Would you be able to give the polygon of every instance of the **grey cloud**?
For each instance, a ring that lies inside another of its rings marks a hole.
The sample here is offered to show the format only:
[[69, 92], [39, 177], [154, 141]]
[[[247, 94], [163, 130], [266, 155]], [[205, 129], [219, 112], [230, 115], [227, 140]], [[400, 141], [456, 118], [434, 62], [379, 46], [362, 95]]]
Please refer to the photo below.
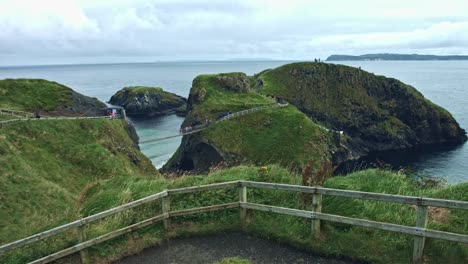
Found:
[[409, 51], [423, 53], [468, 53], [468, 36], [462, 32], [468, 32], [468, 15], [459, 10], [468, 7], [463, 1], [454, 1], [454, 6], [441, 5], [434, 1], [415, 1], [405, 6], [406, 1], [380, 1], [378, 6], [373, 1], [360, 0], [334, 5], [324, 1], [290, 0], [286, 2], [261, 0], [253, 1], [239, 1], [137, 0], [133, 1], [121, 0], [99, 2], [90, 0], [74, 1], [43, 0], [32, 13], [24, 9], [24, 0], [0, 0], [0, 65], [29, 62], [35, 62], [34, 58], [72, 61], [82, 57], [94, 57], [97, 63], [101, 60], [121, 61], [136, 58], [140, 60], [171, 59], [219, 59], [237, 57], [269, 57], [289, 59], [309, 59], [315, 57], [325, 57], [332, 53], [345, 53], [358, 54], [378, 51], [383, 52], [402, 52]]

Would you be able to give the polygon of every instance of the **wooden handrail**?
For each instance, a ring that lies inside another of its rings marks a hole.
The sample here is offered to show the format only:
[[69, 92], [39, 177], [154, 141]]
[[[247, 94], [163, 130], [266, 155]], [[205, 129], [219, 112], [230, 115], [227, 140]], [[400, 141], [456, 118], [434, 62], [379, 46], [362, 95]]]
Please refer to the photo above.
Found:
[[8, 244], [0, 246], [0, 254], [4, 253], [18, 247], [24, 246], [36, 241], [45, 239], [46, 238], [69, 230], [77, 227], [82, 226], [115, 214], [123, 211], [146, 203], [152, 201], [157, 200], [168, 195], [166, 190], [159, 193], [134, 201], [118, 207], [112, 208], [108, 210], [83, 218], [61, 226], [48, 230]]
[[[88, 224], [123, 211], [154, 201], [161, 200], [162, 204], [162, 214], [150, 218], [86, 241], [81, 241], [76, 245], [34, 261], [31, 263], [46, 263], [77, 252], [83, 252], [89, 247], [157, 222], [163, 221], [168, 229], [170, 224], [169, 218], [173, 217], [236, 208], [240, 210], [240, 219], [243, 225], [245, 224], [246, 210], [256, 210], [283, 214], [312, 219], [312, 234], [316, 236], [320, 233], [320, 220], [354, 225], [407, 234], [415, 236], [413, 260], [417, 262], [421, 260], [424, 247], [424, 239], [427, 237], [464, 243], [468, 243], [468, 235], [425, 229], [427, 206], [441, 207], [468, 210], [468, 202], [408, 196], [385, 194], [316, 187], [239, 180], [235, 181], [188, 187], [167, 190], [78, 220], [2, 246], [0, 246], [0, 255], [14, 249], [64, 232], [73, 228], [82, 228], [80, 232], [85, 232], [84, 227]], [[407, 226], [328, 214], [321, 212], [322, 195], [338, 196], [359, 199], [416, 205], [418, 209], [417, 214], [418, 225], [414, 227]], [[314, 195], [314, 205], [312, 211], [301, 210], [247, 202], [247, 187], [254, 188], [310, 193]], [[170, 195], [196, 192], [223, 188], [239, 188], [239, 201], [228, 203], [187, 209], [175, 211], [170, 210]], [[87, 264], [86, 254], [82, 254], [82, 262]]]
[[[10, 119], [11, 120], [0, 121], [0, 125], [4, 125], [8, 124], [13, 123], [24, 121], [35, 121], [54, 120], [69, 120], [88, 119], [113, 119], [109, 116], [92, 116], [90, 117], [46, 117], [36, 118], [32, 117], [28, 118]], [[115, 119], [119, 119], [120, 118], [115, 118]]]
[[245, 181], [240, 181], [241, 186], [251, 187], [256, 188], [278, 190], [291, 191], [314, 194], [314, 193], [333, 196], [337, 196], [360, 199], [406, 204], [430, 206], [436, 207], [458, 209], [468, 210], [468, 202], [464, 201], [460, 201], [440, 199], [429, 198], [388, 194], [365, 192], [348, 190], [324, 188], [325, 187], [314, 187], [294, 185], [261, 182]]

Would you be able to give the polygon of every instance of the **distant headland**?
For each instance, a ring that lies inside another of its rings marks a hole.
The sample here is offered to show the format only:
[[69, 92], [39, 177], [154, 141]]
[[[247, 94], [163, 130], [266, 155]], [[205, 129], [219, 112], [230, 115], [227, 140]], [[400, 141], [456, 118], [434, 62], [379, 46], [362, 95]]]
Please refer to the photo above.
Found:
[[327, 58], [326, 61], [377, 61], [382, 60], [386, 61], [393, 60], [425, 60], [423, 61], [432, 60], [468, 60], [468, 55], [446, 55], [442, 56], [436, 55], [431, 55], [409, 54], [399, 54], [383, 53], [378, 54], [368, 54], [356, 56], [352, 55], [332, 55]]

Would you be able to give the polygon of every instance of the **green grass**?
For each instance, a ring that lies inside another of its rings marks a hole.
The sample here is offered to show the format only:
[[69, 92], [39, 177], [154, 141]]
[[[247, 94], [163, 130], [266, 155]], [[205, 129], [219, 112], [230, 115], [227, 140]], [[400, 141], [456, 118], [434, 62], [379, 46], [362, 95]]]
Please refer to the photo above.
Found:
[[40, 79], [7, 79], [3, 80], [0, 80], [0, 108], [3, 108], [26, 111], [34, 111], [41, 109], [48, 111], [54, 110], [58, 107], [71, 105], [71, 89], [61, 84]]
[[329, 158], [329, 147], [332, 143], [329, 133], [318, 126], [293, 106], [283, 108], [268, 109], [237, 118], [232, 119], [215, 125], [209, 129], [202, 132], [202, 136], [208, 139], [226, 153], [234, 154], [247, 160], [251, 163], [260, 165], [265, 164], [277, 163], [286, 166], [292, 165], [301, 167], [310, 160], [320, 160]]
[[226, 258], [218, 262], [213, 263], [215, 264], [251, 264], [252, 262], [246, 259], [241, 258], [237, 257], [234, 257], [230, 258]]
[[111, 178], [117, 176], [122, 177], [130, 175], [134, 177], [158, 177], [159, 174], [148, 159], [135, 148], [128, 134], [129, 125], [121, 120], [48, 120], [37, 122], [21, 122], [7, 125], [0, 129], [0, 199], [1, 203], [0, 226], [0, 240], [1, 244], [47, 229], [55, 225], [73, 220], [80, 216], [79, 210], [82, 192], [84, 192], [98, 180]]
[[[259, 94], [253, 93], [237, 92], [225, 89], [219, 85], [217, 79], [218, 75], [200, 75], [195, 78], [191, 93], [194, 95], [205, 94], [203, 101], [195, 106], [190, 115], [196, 116], [200, 120], [215, 120], [217, 113], [224, 113], [228, 111], [235, 112], [255, 107], [273, 104], [274, 101]], [[231, 73], [235, 75], [237, 73]]]

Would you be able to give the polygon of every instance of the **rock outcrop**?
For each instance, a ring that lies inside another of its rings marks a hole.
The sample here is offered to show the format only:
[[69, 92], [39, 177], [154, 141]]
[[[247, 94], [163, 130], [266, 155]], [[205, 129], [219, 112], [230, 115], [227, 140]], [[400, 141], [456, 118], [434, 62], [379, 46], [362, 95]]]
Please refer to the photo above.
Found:
[[449, 112], [426, 99], [414, 88], [395, 79], [375, 75], [356, 68], [322, 63], [294, 63], [271, 70], [266, 70], [255, 76], [250, 77], [239, 73], [199, 76], [194, 80], [188, 102], [188, 114], [183, 126], [201, 124], [207, 120], [215, 120], [220, 113], [231, 112], [274, 103], [272, 97], [289, 102], [292, 106], [282, 109], [271, 109], [216, 124], [200, 133], [185, 136], [178, 150], [163, 169], [168, 171], [181, 170], [203, 171], [218, 163], [233, 164], [241, 163], [254, 164], [280, 163], [287, 166], [299, 168], [311, 160], [315, 161], [332, 160], [335, 164], [360, 158], [372, 152], [403, 149], [423, 145], [452, 143], [459, 144], [467, 140], [466, 134]]
[[114, 95], [113, 95], [108, 103], [124, 107], [128, 115], [141, 116], [153, 116], [174, 113], [183, 116], [186, 114], [186, 99], [175, 94], [163, 91], [163, 89], [158, 87], [147, 87], [140, 86], [136, 87], [127, 87], [120, 90]]

